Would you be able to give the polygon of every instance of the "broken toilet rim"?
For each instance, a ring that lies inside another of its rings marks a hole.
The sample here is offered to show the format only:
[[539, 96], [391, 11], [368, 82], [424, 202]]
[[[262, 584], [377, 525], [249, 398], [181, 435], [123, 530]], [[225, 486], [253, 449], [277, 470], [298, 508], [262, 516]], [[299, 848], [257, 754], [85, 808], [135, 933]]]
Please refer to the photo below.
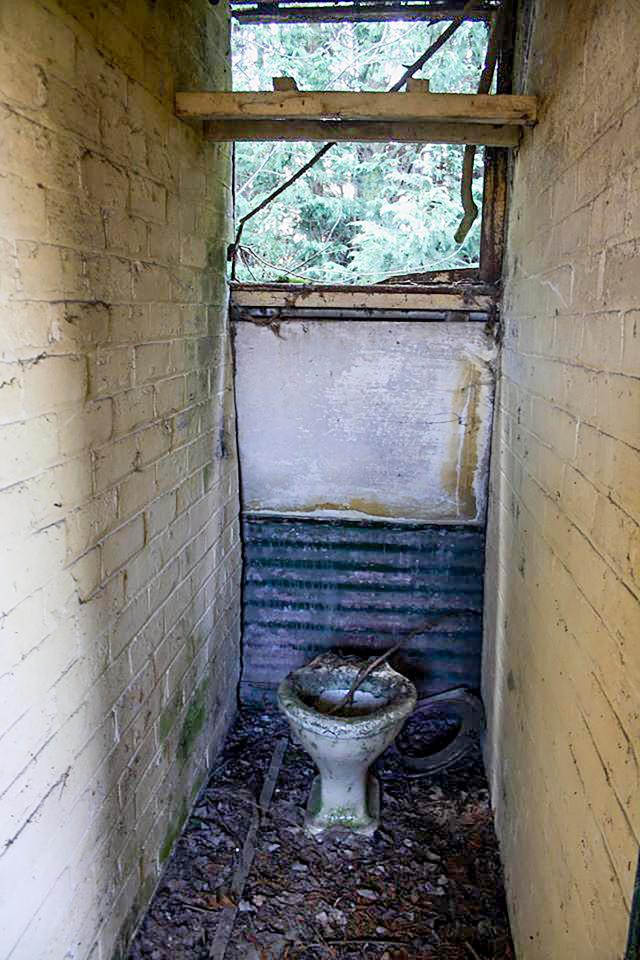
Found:
[[278, 689], [278, 705], [289, 721], [325, 736], [348, 739], [359, 739], [373, 736], [384, 731], [389, 727], [404, 722], [416, 707], [417, 692], [413, 683], [386, 663], [380, 664], [365, 678], [358, 689], [380, 699], [380, 705], [366, 714], [350, 716], [333, 715], [315, 708], [308, 701], [328, 691], [347, 691], [362, 668], [366, 666], [366, 660], [351, 656], [342, 656], [331, 652], [319, 656], [299, 669], [293, 671], [280, 682]]

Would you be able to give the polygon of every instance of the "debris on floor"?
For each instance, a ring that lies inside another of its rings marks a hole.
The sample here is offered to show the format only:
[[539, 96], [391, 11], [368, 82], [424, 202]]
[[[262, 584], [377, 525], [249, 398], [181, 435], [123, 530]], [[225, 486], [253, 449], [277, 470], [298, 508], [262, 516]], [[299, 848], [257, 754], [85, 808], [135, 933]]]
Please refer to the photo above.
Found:
[[178, 843], [132, 947], [129, 960], [315, 960], [513, 960], [501, 869], [480, 753], [450, 770], [425, 778], [409, 780], [390, 751], [373, 768], [382, 783], [382, 825], [371, 839], [336, 828], [320, 842], [307, 836], [303, 828], [304, 809], [315, 770], [305, 751], [289, 740], [270, 801], [263, 790], [279, 739], [289, 735], [284, 720], [275, 710], [242, 710], [222, 753]]

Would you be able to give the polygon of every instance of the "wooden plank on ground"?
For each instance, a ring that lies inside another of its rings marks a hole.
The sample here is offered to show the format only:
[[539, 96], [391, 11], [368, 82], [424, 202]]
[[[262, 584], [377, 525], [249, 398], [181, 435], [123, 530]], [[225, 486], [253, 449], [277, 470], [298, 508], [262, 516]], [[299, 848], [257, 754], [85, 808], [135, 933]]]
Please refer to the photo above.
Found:
[[176, 93], [176, 114], [183, 118], [226, 120], [313, 120], [374, 121], [386, 120], [412, 122], [434, 121], [463, 123], [527, 125], [535, 123], [537, 112], [536, 97], [513, 95], [432, 93], [322, 91], [270, 91], [248, 92], [194, 91]]
[[517, 146], [520, 136], [520, 127], [513, 125], [499, 125], [429, 122], [377, 122], [371, 121], [353, 122], [301, 120], [290, 121], [250, 120], [205, 120], [204, 136], [211, 141], [240, 141], [373, 142], [429, 143], [471, 144], [506, 147]]
[[208, 952], [209, 960], [224, 960], [232, 934], [240, 900], [255, 857], [258, 832], [261, 821], [269, 809], [277, 779], [288, 743], [287, 739], [279, 739], [276, 743], [257, 804], [253, 811], [251, 823], [232, 876], [231, 891], [235, 901], [233, 906], [225, 906], [219, 918], [215, 935]]

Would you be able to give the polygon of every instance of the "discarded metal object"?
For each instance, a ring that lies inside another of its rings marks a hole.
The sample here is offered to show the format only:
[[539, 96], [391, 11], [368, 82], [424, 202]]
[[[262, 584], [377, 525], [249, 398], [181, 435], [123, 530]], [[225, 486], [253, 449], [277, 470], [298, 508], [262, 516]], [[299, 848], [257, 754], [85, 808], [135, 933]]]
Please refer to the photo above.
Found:
[[406, 728], [402, 736], [393, 743], [392, 748], [411, 777], [432, 775], [456, 764], [477, 750], [478, 739], [484, 726], [484, 712], [481, 700], [465, 688], [457, 688], [419, 700], [412, 716], [417, 720], [428, 721], [430, 717], [437, 719], [451, 719], [457, 724], [457, 731], [452, 739], [441, 748], [431, 753], [423, 754], [412, 751], [410, 727]]

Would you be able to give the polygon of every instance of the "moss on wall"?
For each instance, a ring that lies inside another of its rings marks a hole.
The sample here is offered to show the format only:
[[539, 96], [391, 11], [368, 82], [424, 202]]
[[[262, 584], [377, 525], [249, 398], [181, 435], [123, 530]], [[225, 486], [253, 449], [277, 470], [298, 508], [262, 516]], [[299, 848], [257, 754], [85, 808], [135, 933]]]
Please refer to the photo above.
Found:
[[178, 749], [178, 754], [182, 762], [186, 763], [190, 756], [195, 743], [204, 727], [207, 717], [207, 692], [209, 684], [208, 678], [205, 678], [197, 688], [189, 705], [182, 727]]
[[171, 820], [159, 851], [159, 857], [160, 863], [164, 863], [169, 856], [173, 848], [175, 842], [179, 836], [186, 821], [189, 812], [186, 800], [183, 798], [179, 809], [176, 815]]

